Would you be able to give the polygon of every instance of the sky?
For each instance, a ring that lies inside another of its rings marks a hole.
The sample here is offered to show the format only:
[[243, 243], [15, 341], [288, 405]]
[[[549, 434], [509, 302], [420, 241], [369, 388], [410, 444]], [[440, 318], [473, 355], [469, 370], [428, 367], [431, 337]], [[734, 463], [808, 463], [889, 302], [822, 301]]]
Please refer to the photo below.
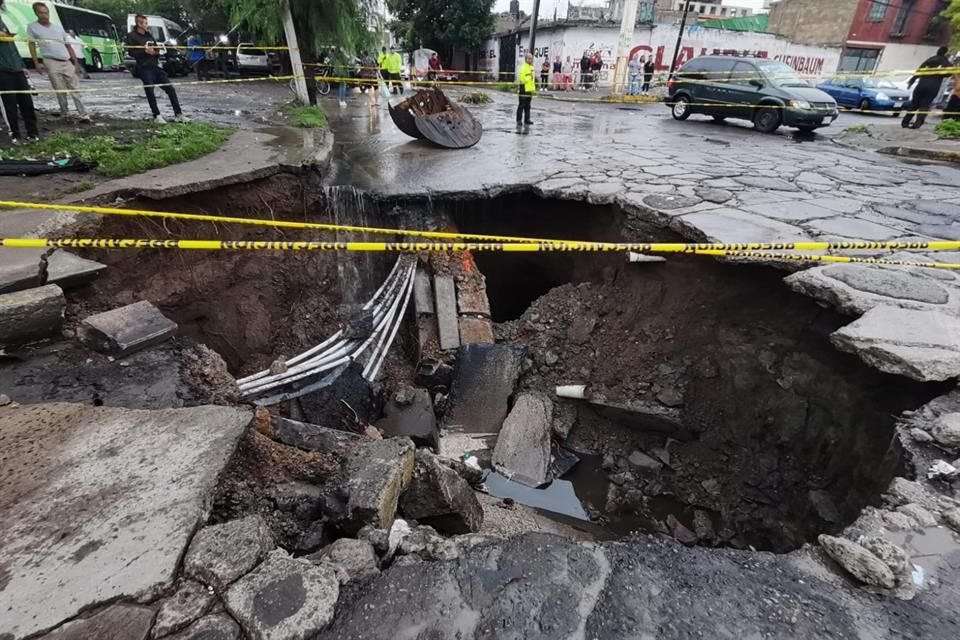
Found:
[[[540, 14], [542, 18], [552, 17], [555, 9], [557, 7], [562, 16], [567, 4], [567, 0], [541, 0]], [[731, 0], [725, 3], [734, 6], [741, 6], [752, 7], [756, 9], [762, 7], [762, 0]], [[510, 0], [497, 0], [494, 9], [497, 13], [509, 10]], [[533, 4], [533, 0], [520, 0], [520, 9], [528, 13], [532, 11]], [[601, 0], [589, 0], [593, 3], [599, 4]], [[573, 0], [577, 2], [580, 0]]]

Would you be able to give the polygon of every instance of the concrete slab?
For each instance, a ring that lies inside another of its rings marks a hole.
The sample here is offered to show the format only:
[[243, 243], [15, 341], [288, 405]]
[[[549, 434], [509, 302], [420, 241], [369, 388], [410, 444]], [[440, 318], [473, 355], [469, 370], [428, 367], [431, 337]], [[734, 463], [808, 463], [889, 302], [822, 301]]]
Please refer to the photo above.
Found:
[[3, 633], [16, 640], [54, 627], [95, 604], [119, 598], [153, 597], [172, 587], [180, 560], [194, 532], [209, 511], [216, 482], [253, 414], [247, 410], [213, 406], [155, 411], [97, 407], [74, 404], [13, 405], [0, 409], [0, 448], [4, 452], [0, 474], [4, 490], [0, 495], [0, 609], [3, 613]]
[[492, 324], [490, 320], [485, 318], [467, 317], [461, 317], [459, 320], [459, 332], [461, 344], [467, 344], [480, 343], [493, 344], [495, 341]]
[[415, 274], [414, 283], [414, 307], [418, 316], [425, 315], [431, 316], [435, 314], [434, 301], [432, 287], [429, 274], [422, 268], [418, 268]]
[[13, 292], [42, 285], [41, 272], [41, 259], [45, 250], [40, 249], [0, 248], [0, 294]]
[[[289, 169], [298, 169], [303, 164], [326, 163], [332, 146], [332, 135], [324, 131], [298, 131], [275, 128], [261, 130], [239, 129], [217, 150], [193, 161], [153, 170], [125, 178], [110, 181], [82, 194], [83, 201], [139, 197], [154, 199], [170, 198], [268, 177]], [[65, 202], [64, 210], [69, 210], [69, 204]], [[298, 134], [303, 140], [293, 140]]]
[[47, 259], [47, 277], [46, 284], [56, 284], [66, 290], [89, 282], [96, 278], [101, 272], [107, 269], [107, 265], [91, 260], [83, 258], [62, 250], [55, 250]]
[[436, 447], [439, 437], [436, 417], [429, 391], [424, 389], [406, 387], [388, 399], [384, 406], [383, 412], [384, 417], [375, 424], [382, 432], [385, 437], [392, 437], [403, 436], [409, 437], [419, 446]]
[[47, 338], [59, 333], [62, 324], [65, 305], [64, 293], [56, 284], [0, 295], [0, 346], [23, 344]]
[[498, 433], [507, 415], [508, 401], [515, 388], [525, 350], [519, 347], [508, 345], [472, 344], [465, 345], [459, 350], [457, 368], [451, 391], [451, 405], [446, 414], [444, 427], [453, 428], [464, 433], [489, 434]]
[[460, 345], [460, 341], [456, 301], [455, 286], [453, 278], [449, 276], [434, 276], [434, 287], [440, 350], [457, 349]]
[[493, 454], [493, 467], [505, 477], [531, 487], [538, 487], [546, 482], [551, 458], [552, 403], [546, 396], [534, 393], [523, 393], [518, 397], [499, 434]]
[[141, 301], [89, 317], [83, 321], [78, 330], [78, 338], [90, 348], [119, 357], [126, 355], [163, 341], [176, 334], [177, 324], [163, 315], [157, 308], [147, 301]]
[[43, 640], [90, 640], [95, 638], [99, 640], [147, 640], [154, 614], [153, 609], [147, 607], [127, 604], [117, 604], [89, 617], [72, 621], [45, 636]]
[[891, 306], [879, 306], [873, 308], [856, 321], [838, 330], [831, 335], [831, 340], [837, 348], [855, 354], [871, 365], [885, 372], [903, 375], [919, 381], [942, 381], [960, 376], [960, 318], [955, 314], [946, 314], [931, 310], [914, 310]]

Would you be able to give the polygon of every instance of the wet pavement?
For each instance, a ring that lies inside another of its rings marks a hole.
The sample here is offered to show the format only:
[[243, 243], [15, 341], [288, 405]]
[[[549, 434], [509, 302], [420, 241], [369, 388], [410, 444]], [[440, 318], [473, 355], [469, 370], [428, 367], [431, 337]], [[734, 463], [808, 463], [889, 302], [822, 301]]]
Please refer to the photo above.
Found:
[[[294, 99], [287, 82], [245, 77], [242, 81], [198, 83], [195, 76], [173, 79], [185, 115], [194, 120], [234, 126], [257, 126], [265, 123], [273, 117], [279, 106]], [[150, 112], [141, 82], [125, 72], [92, 73], [90, 80], [81, 80], [80, 85], [82, 99], [94, 118], [98, 115], [107, 115], [118, 118], [150, 119]], [[57, 110], [55, 93], [39, 93], [33, 98], [37, 107], [49, 113]], [[172, 117], [173, 113], [167, 96], [157, 89], [158, 104], [163, 117]], [[30, 79], [38, 91], [51, 89], [46, 77], [31, 71]], [[74, 108], [71, 101], [70, 110]]]

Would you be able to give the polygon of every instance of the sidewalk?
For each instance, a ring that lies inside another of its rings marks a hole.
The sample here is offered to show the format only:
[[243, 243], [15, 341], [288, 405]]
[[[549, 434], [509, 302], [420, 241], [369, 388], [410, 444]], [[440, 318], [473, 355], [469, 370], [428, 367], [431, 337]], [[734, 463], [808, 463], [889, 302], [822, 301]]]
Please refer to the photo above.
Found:
[[928, 119], [923, 128], [917, 130], [900, 128], [899, 122], [880, 125], [867, 125], [863, 127], [853, 127], [834, 137], [834, 142], [843, 146], [860, 150], [868, 150], [893, 155], [923, 158], [960, 164], [960, 140], [939, 139], [933, 131], [942, 119], [936, 116]]

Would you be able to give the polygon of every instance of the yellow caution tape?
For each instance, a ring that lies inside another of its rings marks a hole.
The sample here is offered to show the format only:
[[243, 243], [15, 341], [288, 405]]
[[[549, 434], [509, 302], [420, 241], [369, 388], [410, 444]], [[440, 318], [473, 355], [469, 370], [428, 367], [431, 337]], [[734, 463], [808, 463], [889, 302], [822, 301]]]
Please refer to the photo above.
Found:
[[765, 243], [643, 243], [595, 242], [456, 232], [429, 231], [412, 229], [376, 227], [213, 215], [63, 204], [35, 203], [0, 200], [0, 208], [69, 211], [102, 215], [116, 215], [134, 217], [155, 217], [216, 223], [274, 227], [409, 236], [453, 240], [467, 239], [498, 243], [518, 243], [530, 245], [550, 245], [561, 251], [565, 245], [576, 251], [620, 251], [678, 253], [693, 253], [710, 250], [721, 251], [804, 251], [827, 250], [874, 250], [907, 251], [911, 250], [942, 251], [960, 249], [960, 241], [937, 240], [927, 241], [878, 241], [854, 240], [835, 242], [813, 241]]
[[781, 253], [774, 253], [754, 251], [736, 251], [698, 250], [693, 253], [701, 255], [721, 256], [731, 258], [740, 258], [769, 261], [798, 262], [850, 263], [880, 265], [949, 269], [960, 269], [960, 263], [945, 263], [925, 261], [915, 261], [895, 260], [880, 258], [809, 254]]
[[[584, 251], [588, 252], [625, 250], [605, 247], [600, 243], [559, 244], [555, 243], [525, 243], [401, 242], [348, 242], [288, 241], [119, 239], [81, 238], [47, 239], [43, 238], [0, 238], [0, 247], [17, 248], [127, 249], [227, 250], [266, 251], [335, 251], [358, 252], [459, 252], [463, 251], [524, 252]], [[836, 262], [946, 269], [960, 269], [960, 263], [919, 262], [838, 256], [801, 255], [745, 251], [711, 250], [702, 249], [685, 252], [695, 255], [706, 255], [769, 261]], [[638, 250], [645, 245], [624, 245]]]

